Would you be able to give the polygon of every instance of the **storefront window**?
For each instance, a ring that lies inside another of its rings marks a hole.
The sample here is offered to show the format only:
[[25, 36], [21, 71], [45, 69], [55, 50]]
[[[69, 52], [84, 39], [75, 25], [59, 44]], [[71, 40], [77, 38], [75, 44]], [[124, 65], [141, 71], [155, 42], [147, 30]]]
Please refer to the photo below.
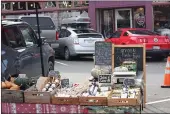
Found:
[[45, 8], [49, 8], [56, 7], [56, 1], [49, 1], [45, 3]]
[[11, 9], [10, 2], [1, 2], [1, 9], [4, 10], [10, 10]]
[[116, 30], [120, 28], [131, 28], [132, 26], [132, 18], [131, 9], [115, 9], [115, 26]]
[[163, 5], [159, 6], [153, 6], [154, 18], [154, 27], [155, 31], [159, 30], [160, 29], [170, 29], [170, 11], [169, 13], [170, 9], [170, 5]]
[[59, 3], [59, 8], [71, 8], [72, 6], [72, 1], [58, 1]]
[[12, 2], [14, 12], [16, 10], [26, 10], [26, 2]]
[[89, 1], [84, 1], [80, 0], [82, 1], [74, 1], [74, 7], [79, 7], [88, 6], [89, 5]]
[[[28, 2], [28, 10], [35, 10], [36, 6], [35, 2]], [[40, 4], [39, 2], [38, 5], [38, 9], [41, 9]]]
[[105, 10], [101, 13], [103, 13], [102, 16], [102, 27], [101, 25], [102, 34], [106, 37], [110, 37], [111, 33], [113, 33], [113, 22], [114, 24], [113, 17], [113, 10]]
[[145, 9], [142, 7], [138, 7], [140, 8], [134, 8], [133, 16], [134, 14], [133, 18], [134, 16], [134, 27], [137, 28], [145, 28], [146, 27], [145, 14]]

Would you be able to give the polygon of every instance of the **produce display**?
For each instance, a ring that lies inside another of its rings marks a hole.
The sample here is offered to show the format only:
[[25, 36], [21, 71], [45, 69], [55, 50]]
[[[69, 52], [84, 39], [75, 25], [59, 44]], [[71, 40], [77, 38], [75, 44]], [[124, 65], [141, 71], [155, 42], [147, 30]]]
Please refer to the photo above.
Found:
[[[144, 91], [146, 75], [145, 74], [146, 72], [144, 68], [145, 64], [144, 63], [143, 68], [139, 68], [141, 63], [140, 59], [143, 55], [136, 56], [139, 54], [135, 52], [137, 51], [132, 51], [135, 53], [130, 53], [129, 49], [126, 51], [126, 47], [120, 48], [120, 50], [125, 50], [125, 51], [121, 51], [120, 55], [118, 47], [112, 46], [111, 57], [108, 61], [112, 60], [109, 65], [100, 65], [96, 64], [91, 70], [91, 76], [88, 80], [83, 83], [79, 84], [70, 84], [69, 78], [64, 78], [61, 76], [59, 71], [50, 71], [47, 77], [42, 76], [35, 82], [33, 86], [29, 87], [30, 85], [30, 80], [27, 76], [23, 74], [19, 74], [17, 78], [11, 77], [9, 82], [6, 78], [4, 82], [1, 82], [1, 86], [2, 92], [4, 88], [3, 96], [9, 95], [2, 102], [8, 102], [9, 97], [11, 97], [10, 104], [13, 99], [21, 99], [19, 103], [50, 104], [55, 105], [59, 105], [63, 111], [68, 109], [63, 108], [62, 105], [70, 105], [69, 107], [76, 105], [82, 108], [87, 108], [89, 113], [136, 113], [141, 112], [141, 108], [143, 105], [145, 97]], [[8, 90], [14, 90], [14, 95], [9, 94]], [[97, 57], [103, 57], [102, 55]], [[19, 90], [25, 90], [23, 91], [17, 91]], [[49, 109], [45, 109], [45, 110], [49, 111]], [[133, 49], [136, 50], [136, 47]], [[137, 67], [137, 63], [139, 64]], [[142, 72], [140, 76], [140, 72]]]
[[115, 67], [114, 72], [128, 72], [128, 68], [126, 67], [121, 66], [119, 67]]
[[29, 88], [30, 81], [28, 77], [27, 78], [26, 74], [19, 74], [18, 77], [12, 79], [13, 82], [18, 85], [21, 85], [21, 89], [24, 90], [28, 88]]
[[101, 86], [98, 82], [92, 81], [94, 82], [90, 82], [92, 83], [90, 84], [88, 89], [82, 93], [82, 96], [86, 97], [90, 97], [94, 96], [99, 97], [107, 97], [109, 94], [111, 90], [111, 87], [106, 86], [102, 87]]
[[75, 85], [77, 86], [71, 85], [73, 86], [63, 88], [56, 90], [55, 97], [76, 97], [81, 96], [83, 92], [87, 90], [88, 86], [88, 82], [84, 82], [86, 83]]
[[129, 69], [128, 70], [128, 71], [132, 71], [136, 72], [137, 68], [137, 63], [134, 61], [124, 61], [122, 65], [123, 66]]
[[137, 63], [134, 61], [122, 61], [124, 62], [120, 65], [122, 66], [116, 67], [115, 66], [114, 72], [136, 72], [137, 68]]
[[114, 89], [111, 94], [110, 97], [113, 98], [135, 98], [139, 95], [140, 91], [140, 88], [130, 88], [124, 87], [121, 89]]
[[59, 79], [55, 79], [54, 76], [52, 80], [48, 80], [50, 81], [46, 84], [45, 85], [43, 89], [42, 88], [42, 92], [46, 92], [44, 91], [50, 92], [54, 91], [56, 88], [60, 86], [60, 80]]
[[9, 81], [4, 78], [5, 81], [3, 81], [5, 82], [1, 81], [1, 89], [5, 89], [14, 90], [20, 90], [21, 85], [18, 85], [14, 83], [14, 77], [10, 77], [10, 81]]
[[105, 65], [105, 67], [95, 66], [91, 71], [91, 76], [96, 77], [97, 77], [102, 74], [110, 74], [111, 72], [111, 71], [110, 67], [106, 67]]
[[[107, 100], [118, 99], [121, 101], [122, 98], [127, 100], [130, 98], [138, 99], [138, 97], [140, 94], [140, 88], [120, 84], [120, 85], [116, 84], [111, 81], [111, 83], [105, 82], [107, 83], [102, 83], [98, 80], [101, 79], [101, 75], [104, 76], [104, 74], [111, 74], [111, 73], [108, 68], [94, 67], [91, 72], [92, 76], [85, 83], [79, 84], [72, 84], [68, 83], [69, 79], [62, 79], [62, 78], [59, 72], [53, 71], [50, 72], [48, 77], [41, 77], [38, 79], [36, 84], [27, 90], [27, 92], [35, 92], [35, 94], [39, 94], [38, 91], [41, 94], [48, 95], [45, 93], [50, 93], [48, 97], [50, 102], [50, 97], [54, 100], [56, 100], [53, 102], [51, 103], [58, 104], [58, 102], [71, 104], [75, 101], [70, 98], [77, 100], [76, 102], [82, 104], [88, 104], [88, 106], [92, 105], [90, 103], [95, 106], [95, 104], [101, 104], [97, 106], [111, 106], [109, 104], [109, 103], [115, 105], [115, 101], [108, 102]], [[19, 90], [23, 83], [25, 87], [28, 83], [28, 78], [24, 75], [20, 75], [19, 77], [15, 78], [11, 77], [10, 81], [5, 80], [5, 82], [1, 82], [1, 85], [2, 89], [17, 90]], [[101, 110], [99, 109], [95, 111], [98, 112], [109, 112], [116, 112], [116, 108], [112, 111], [108, 108], [110, 107], [105, 107], [105, 108]], [[115, 68], [115, 70], [120, 72], [121, 71], [123, 72], [128, 71], [128, 68], [121, 66], [121, 68]], [[32, 98], [37, 99], [41, 101], [40, 99], [43, 99], [43, 96], [37, 97], [39, 96], [31, 96], [33, 97]], [[102, 77], [103, 81], [106, 77]], [[124, 112], [126, 108], [122, 110], [122, 113], [123, 111]], [[126, 82], [130, 85], [132, 83]], [[16, 84], [21, 84], [20, 86]], [[94, 103], [97, 101], [99, 103]], [[32, 97], [27, 96], [28, 98]], [[44, 96], [45, 97], [47, 98], [47, 96]], [[121, 111], [117, 111], [120, 112], [121, 112]]]

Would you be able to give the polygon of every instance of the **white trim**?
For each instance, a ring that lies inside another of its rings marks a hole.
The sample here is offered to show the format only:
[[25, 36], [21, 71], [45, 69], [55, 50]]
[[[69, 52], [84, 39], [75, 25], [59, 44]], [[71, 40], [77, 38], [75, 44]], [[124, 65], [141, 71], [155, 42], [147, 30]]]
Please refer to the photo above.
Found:
[[115, 9], [115, 30], [117, 30], [117, 18], [116, 14], [119, 12], [117, 11], [128, 10], [130, 11], [130, 28], [132, 28], [132, 9], [130, 8], [123, 8], [121, 9]]
[[170, 99], [163, 99], [165, 100], [161, 100], [150, 102], [146, 103], [146, 105], [159, 103], [170, 101]]

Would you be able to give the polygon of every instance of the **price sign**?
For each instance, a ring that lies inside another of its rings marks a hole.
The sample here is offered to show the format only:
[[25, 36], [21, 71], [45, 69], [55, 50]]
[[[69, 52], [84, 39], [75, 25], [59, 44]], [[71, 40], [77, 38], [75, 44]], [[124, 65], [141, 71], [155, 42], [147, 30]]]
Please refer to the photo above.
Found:
[[99, 83], [111, 83], [111, 74], [102, 74], [104, 75], [99, 75], [99, 79], [98, 77]]
[[67, 87], [69, 87], [69, 79], [63, 79], [62, 78], [61, 83], [62, 88]]
[[130, 79], [126, 78], [125, 80], [124, 78], [123, 84], [127, 86], [134, 86], [135, 84], [135, 80], [134, 79]]
[[103, 42], [99, 41], [97, 42], [95, 42], [95, 65], [112, 65], [112, 43], [107, 42]]
[[143, 51], [143, 47], [138, 47], [140, 46], [136, 47], [129, 47], [131, 46], [124, 47], [118, 46], [120, 47], [116, 46], [118, 47], [115, 46], [114, 51], [114, 67], [118, 67], [121, 66], [124, 61], [134, 61], [138, 63], [136, 63], [137, 65], [137, 71], [143, 71], [143, 62], [145, 58], [143, 58], [143, 53], [144, 55]]

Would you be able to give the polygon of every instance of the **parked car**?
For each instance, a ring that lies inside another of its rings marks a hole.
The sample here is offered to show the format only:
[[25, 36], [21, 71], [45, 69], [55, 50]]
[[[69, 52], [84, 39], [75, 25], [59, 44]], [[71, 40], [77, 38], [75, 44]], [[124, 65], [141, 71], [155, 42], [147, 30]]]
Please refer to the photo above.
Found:
[[76, 56], [80, 56], [93, 55], [95, 50], [95, 42], [98, 41], [104, 41], [104, 38], [102, 34], [97, 32], [92, 29], [82, 28], [84, 29], [79, 29], [68, 27], [66, 28], [61, 28], [61, 30], [59, 32], [59, 37], [58, 39], [59, 47], [57, 51], [59, 55], [65, 58], [65, 60], [70, 60], [72, 56], [73, 57]]
[[[39, 15], [39, 24], [41, 35], [41, 36], [46, 38], [46, 42], [49, 43], [51, 47], [52, 47], [55, 51], [58, 46], [58, 43], [56, 43], [57, 29], [55, 25], [50, 16], [45, 16]], [[23, 16], [19, 16], [18, 19], [19, 20], [21, 20], [26, 22], [34, 29], [36, 33], [38, 32], [37, 27], [37, 22], [36, 15], [27, 15]]]
[[[1, 54], [1, 70], [2, 68], [1, 74], [1, 78], [3, 81], [4, 77], [8, 79], [10, 75], [25, 74], [30, 78], [36, 79], [40, 76], [42, 75], [41, 65], [40, 46], [40, 39], [37, 39], [36, 33], [34, 31], [30, 26], [30, 25], [25, 22], [2, 21], [1, 28], [1, 49], [2, 53]], [[49, 44], [44, 41], [42, 41], [43, 59], [45, 61], [43, 61], [45, 72], [46, 77], [49, 71], [50, 70], [54, 70], [55, 57], [55, 53], [53, 49], [49, 46]]]
[[4, 20], [8, 21], [12, 21], [16, 22], [23, 21], [22, 19], [14, 18], [4, 18], [3, 21], [6, 21]]
[[159, 29], [155, 32], [157, 32], [161, 35], [168, 36], [170, 40], [170, 29]]
[[114, 32], [111, 37], [106, 39], [105, 41], [107, 42], [111, 42], [115, 44], [120, 44], [124, 45], [133, 44], [146, 44], [146, 52], [147, 56], [157, 57], [155, 58], [160, 59], [162, 59], [167, 56], [170, 51], [170, 39], [169, 41], [168, 36], [163, 36], [151, 31], [146, 29], [134, 28], [123, 28], [116, 31]]

